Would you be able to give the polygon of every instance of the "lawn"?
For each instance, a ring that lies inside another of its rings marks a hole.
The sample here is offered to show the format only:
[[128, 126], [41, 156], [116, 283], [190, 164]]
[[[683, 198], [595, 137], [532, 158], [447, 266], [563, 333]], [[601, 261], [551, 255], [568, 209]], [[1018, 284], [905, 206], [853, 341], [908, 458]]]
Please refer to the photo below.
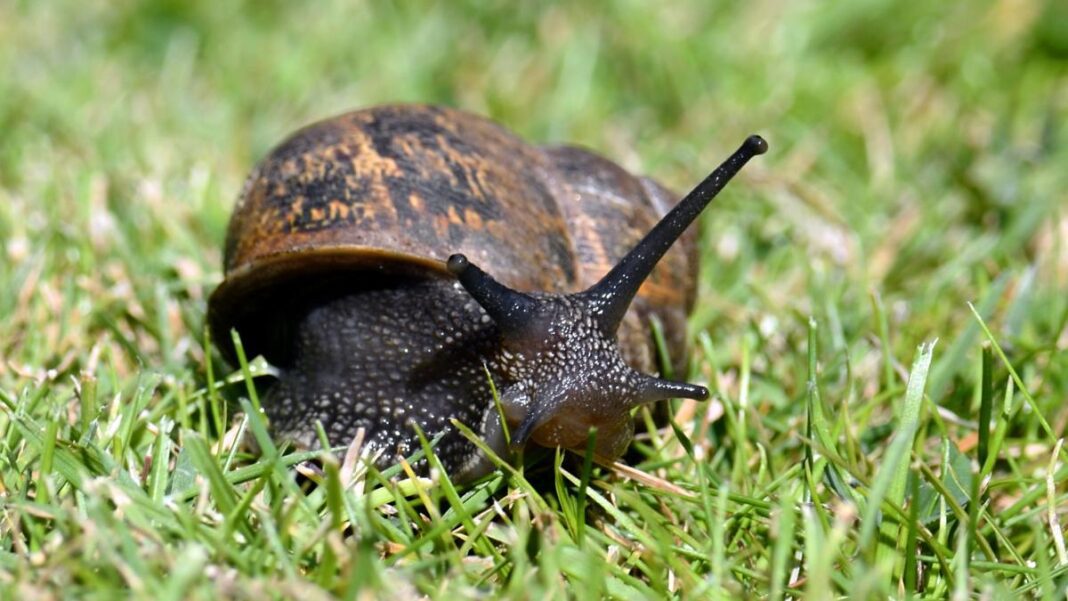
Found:
[[[0, 599], [116, 598], [181, 599], [503, 597], [530, 598], [1064, 598], [1068, 592], [1068, 450], [1061, 445], [1068, 423], [1068, 9], [1058, 0], [949, 2], [576, 2], [349, 3], [10, 0], [0, 7]], [[638, 438], [625, 470], [558, 453], [466, 486], [368, 471], [344, 453], [298, 453], [273, 445], [253, 407], [264, 361], [229, 367], [205, 338], [206, 298], [221, 279], [221, 248], [230, 209], [253, 163], [294, 128], [350, 109], [397, 100], [440, 103], [487, 115], [533, 141], [579, 143], [682, 191], [695, 184], [750, 132], [767, 137], [772, 150], [749, 166], [702, 219], [700, 299], [691, 319], [690, 381], [706, 383], [714, 394], [709, 404], [676, 403], [674, 422]]]

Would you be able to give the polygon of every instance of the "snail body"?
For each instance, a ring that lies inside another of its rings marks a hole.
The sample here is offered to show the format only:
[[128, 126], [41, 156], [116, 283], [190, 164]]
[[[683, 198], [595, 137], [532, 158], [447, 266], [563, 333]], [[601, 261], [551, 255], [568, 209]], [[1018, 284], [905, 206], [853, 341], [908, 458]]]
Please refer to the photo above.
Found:
[[[632, 176], [610, 161], [574, 147], [533, 147], [488, 120], [451, 109], [406, 105], [378, 107], [342, 115], [301, 129], [273, 150], [252, 172], [230, 219], [224, 253], [225, 278], [210, 298], [208, 316], [214, 339], [228, 360], [235, 358], [228, 331], [236, 328], [250, 357], [261, 353], [280, 373], [262, 400], [275, 436], [309, 448], [317, 445], [315, 422], [321, 422], [331, 444], [347, 444], [361, 427], [368, 447], [381, 452], [381, 464], [420, 448], [415, 426], [429, 437], [442, 435], [435, 452], [456, 479], [471, 479], [487, 470], [489, 461], [451, 425], [453, 418], [467, 425], [502, 454], [531, 442], [544, 446], [585, 447], [589, 428], [596, 427], [596, 452], [607, 457], [620, 456], [632, 437], [631, 410], [639, 404], [674, 397], [707, 398], [706, 388], [653, 378], [655, 350], [647, 323], [660, 320], [671, 358], [684, 358], [685, 321], [694, 300], [696, 266], [693, 237], [681, 235], [700, 210], [746, 160], [766, 147], [755, 136], [693, 193], [685, 216], [669, 210], [674, 196], [652, 180]], [[502, 416], [493, 400], [489, 378], [500, 395]]]

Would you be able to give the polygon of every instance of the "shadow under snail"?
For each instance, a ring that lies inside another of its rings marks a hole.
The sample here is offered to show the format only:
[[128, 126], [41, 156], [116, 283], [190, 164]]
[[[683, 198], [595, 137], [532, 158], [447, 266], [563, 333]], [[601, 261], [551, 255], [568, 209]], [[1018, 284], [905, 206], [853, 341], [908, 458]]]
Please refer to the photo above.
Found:
[[[236, 328], [250, 357], [261, 354], [278, 369], [278, 379], [267, 389], [262, 403], [275, 436], [303, 447], [317, 447], [316, 422], [321, 422], [331, 445], [347, 445], [361, 427], [383, 466], [420, 448], [412, 423], [429, 437], [442, 436], [435, 451], [454, 480], [469, 480], [489, 471], [491, 462], [450, 423], [453, 418], [469, 426], [503, 457], [527, 444], [585, 450], [590, 427], [596, 427], [595, 452], [610, 459], [622, 455], [633, 435], [633, 408], [669, 398], [707, 399], [706, 387], [656, 378], [650, 319], [660, 320], [669, 353], [680, 369], [685, 355], [685, 321], [694, 301], [696, 273], [695, 241], [686, 228], [748, 160], [767, 151], [765, 140], [754, 135], [672, 209], [674, 195], [650, 179], [632, 176], [610, 161], [575, 147], [533, 147], [491, 121], [452, 109], [417, 105], [380, 106], [346, 114], [302, 128], [273, 150], [251, 173], [229, 223], [224, 254], [225, 279], [210, 297], [208, 316], [214, 340], [228, 360], [235, 362], [230, 330]], [[493, 400], [489, 377], [499, 393], [501, 412]]]

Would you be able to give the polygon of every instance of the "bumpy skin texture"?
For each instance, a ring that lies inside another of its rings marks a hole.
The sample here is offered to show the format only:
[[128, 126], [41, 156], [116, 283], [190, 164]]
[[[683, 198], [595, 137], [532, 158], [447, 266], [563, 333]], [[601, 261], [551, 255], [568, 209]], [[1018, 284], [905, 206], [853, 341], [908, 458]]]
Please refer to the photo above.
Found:
[[[396, 452], [406, 456], [420, 447], [407, 420], [413, 420], [429, 437], [445, 432], [435, 451], [452, 474], [467, 477], [476, 476], [484, 467], [471, 445], [449, 424], [452, 417], [483, 433], [497, 432], [492, 421], [488, 429], [483, 421], [494, 416], [492, 397], [485, 378], [484, 361], [499, 377], [497, 329], [485, 313], [456, 282], [435, 278], [378, 278], [375, 288], [344, 295], [307, 309], [300, 319], [293, 363], [283, 368], [280, 380], [269, 389], [263, 402], [276, 436], [296, 442], [299, 446], [312, 447], [318, 442], [310, 425], [320, 420], [332, 444], [345, 444], [361, 426], [366, 431], [368, 445], [383, 452], [382, 463], [390, 463]], [[499, 449], [504, 447], [502, 438], [488, 441]]]
[[[503, 283], [520, 291], [573, 292], [589, 287], [626, 253], [674, 202], [672, 195], [652, 181], [631, 176], [611, 162], [575, 147], [537, 149], [489, 121], [454, 110], [423, 106], [385, 106], [347, 114], [304, 128], [279, 146], [252, 172], [229, 225], [224, 260], [226, 279], [212, 296], [208, 313], [215, 339], [230, 359], [229, 329], [238, 328], [249, 355], [262, 354], [283, 371], [280, 381], [269, 391], [264, 405], [278, 434], [312, 446], [315, 418], [324, 421], [332, 443], [345, 444], [361, 425], [390, 459], [397, 450], [414, 449], [409, 419], [431, 435], [446, 429], [451, 416], [490, 436], [498, 435], [486, 419], [490, 402], [482, 364], [497, 359], [496, 327], [444, 270], [444, 259], [462, 252]], [[673, 359], [682, 358], [686, 319], [693, 301], [695, 274], [693, 235], [674, 245], [642, 287], [618, 333], [623, 358], [636, 370], [656, 372], [647, 324], [652, 316], [662, 321]], [[470, 462], [474, 447], [449, 433], [440, 452], [450, 468], [461, 472]]]

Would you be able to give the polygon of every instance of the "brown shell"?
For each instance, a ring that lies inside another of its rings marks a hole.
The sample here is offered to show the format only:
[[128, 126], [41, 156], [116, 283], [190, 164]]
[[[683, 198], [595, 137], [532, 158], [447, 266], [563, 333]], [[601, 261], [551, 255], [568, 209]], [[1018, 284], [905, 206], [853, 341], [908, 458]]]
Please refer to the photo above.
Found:
[[[224, 256], [225, 279], [209, 300], [209, 318], [216, 341], [232, 359], [228, 330], [238, 328], [249, 356], [263, 353], [270, 361], [283, 334], [263, 332], [280, 318], [269, 313], [284, 306], [288, 294], [314, 278], [344, 274], [350, 284], [362, 272], [400, 272], [447, 278], [443, 260], [459, 251], [503, 283], [524, 291], [571, 292], [589, 287], [641, 238], [676, 199], [651, 180], [634, 177], [607, 160], [574, 147], [540, 148], [529, 145], [491, 121], [452, 109], [417, 105], [381, 106], [346, 114], [301, 129], [271, 152], [250, 175], [229, 223]], [[692, 233], [674, 246], [642, 288], [620, 334], [628, 360], [650, 369], [648, 337], [648, 319], [653, 312], [664, 324], [674, 358], [682, 355], [686, 318], [693, 301], [696, 268]]]

